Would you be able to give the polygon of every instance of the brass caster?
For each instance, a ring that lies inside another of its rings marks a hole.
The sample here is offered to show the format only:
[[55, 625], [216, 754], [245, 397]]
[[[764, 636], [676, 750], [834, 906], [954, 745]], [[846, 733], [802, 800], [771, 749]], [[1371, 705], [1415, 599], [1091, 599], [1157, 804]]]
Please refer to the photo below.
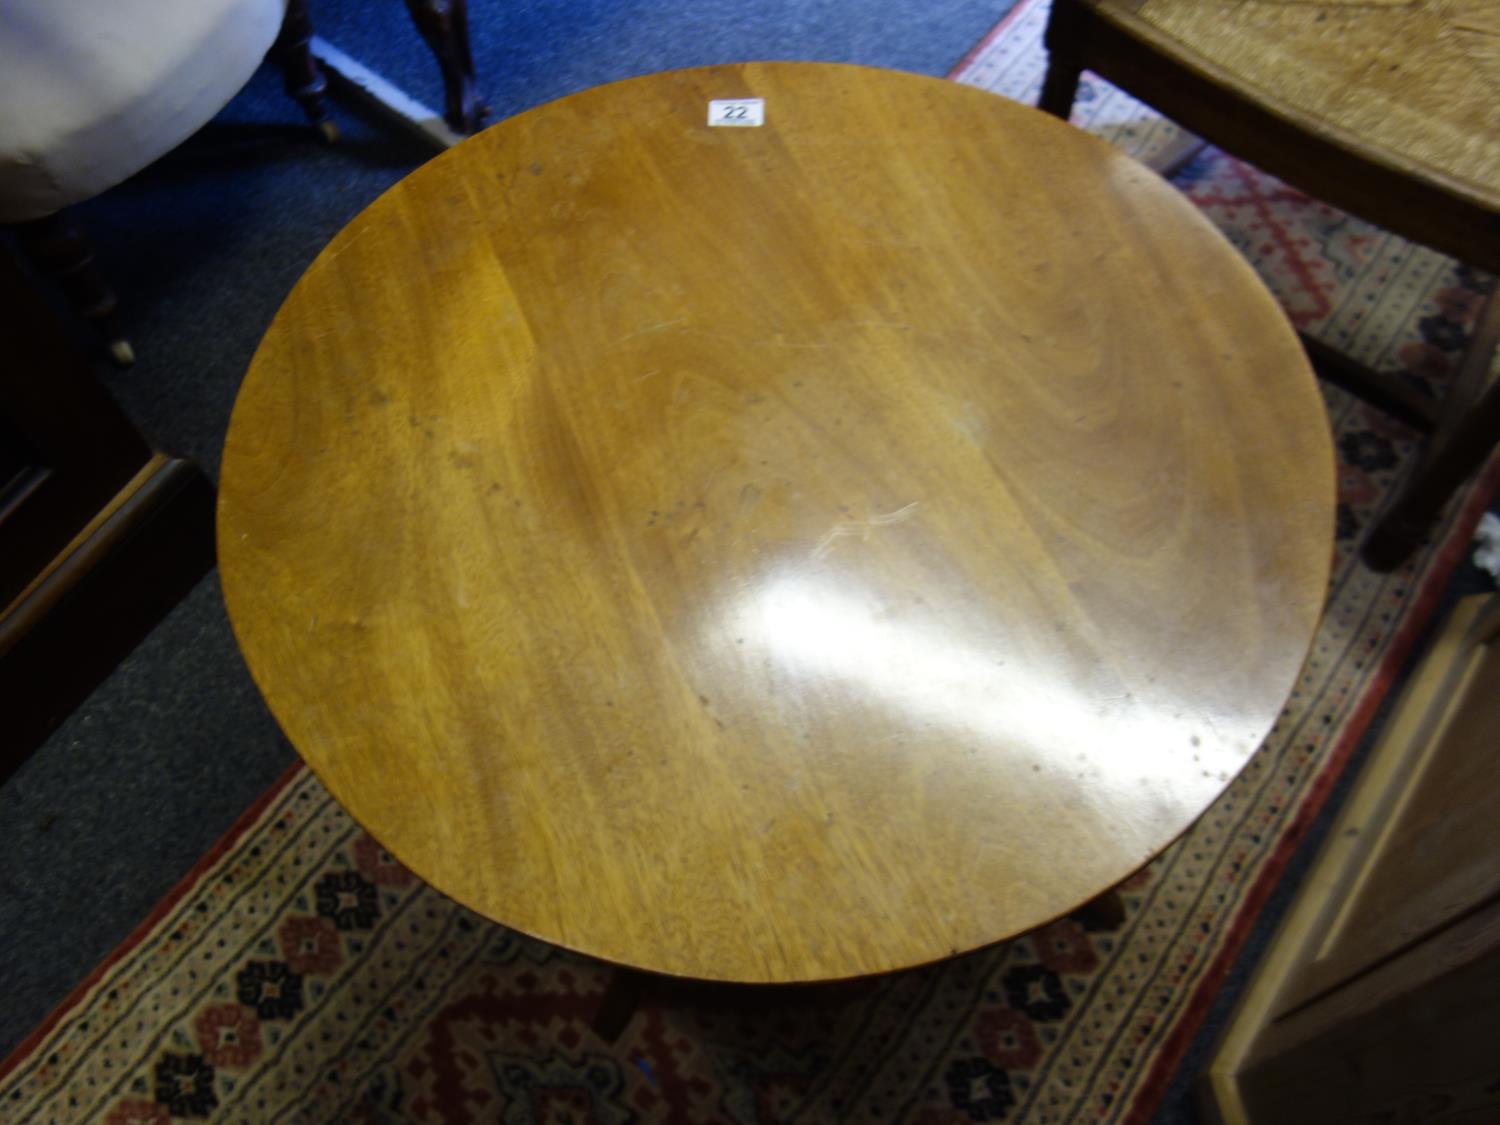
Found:
[[341, 136], [337, 124], [331, 120], [325, 120], [317, 123], [317, 128], [327, 144], [336, 144]]
[[136, 357], [132, 346], [128, 340], [122, 338], [108, 342], [108, 352], [113, 363], [119, 368], [128, 368], [134, 364]]

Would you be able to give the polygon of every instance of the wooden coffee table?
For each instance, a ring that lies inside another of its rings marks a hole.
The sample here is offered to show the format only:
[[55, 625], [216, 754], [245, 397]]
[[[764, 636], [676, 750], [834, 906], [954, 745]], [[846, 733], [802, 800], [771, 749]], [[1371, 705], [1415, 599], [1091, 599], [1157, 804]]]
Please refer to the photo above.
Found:
[[[1159, 852], [1216, 798], [1266, 735], [1288, 697], [1320, 615], [1331, 558], [1334, 465], [1322, 401], [1290, 327], [1251, 271], [1188, 202], [1137, 163], [1046, 115], [955, 83], [846, 65], [756, 64], [665, 73], [589, 90], [505, 121], [414, 172], [358, 216], [309, 267], [264, 338], [237, 402], [224, 454], [219, 515], [221, 574], [230, 617], [252, 673], [288, 736], [334, 795], [397, 859], [469, 908], [545, 940], [638, 968], [713, 980], [783, 982], [845, 978], [925, 963], [1025, 932], [1106, 890]], [[710, 127], [710, 99], [764, 98], [763, 126]]]

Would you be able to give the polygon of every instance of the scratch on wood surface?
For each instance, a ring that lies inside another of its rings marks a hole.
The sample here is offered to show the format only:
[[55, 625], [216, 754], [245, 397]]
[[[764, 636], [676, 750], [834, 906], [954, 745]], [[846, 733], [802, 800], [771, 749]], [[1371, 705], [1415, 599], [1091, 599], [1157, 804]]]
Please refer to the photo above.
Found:
[[850, 327], [863, 328], [875, 328], [894, 329], [900, 331], [912, 331], [912, 325], [906, 322], [882, 320], [864, 320], [850, 322]]
[[328, 257], [323, 261], [325, 266], [344, 254], [348, 249], [363, 238], [370, 229], [368, 224], [360, 227], [336, 248], [329, 251]]
[[644, 326], [621, 336], [619, 342], [662, 331], [685, 323], [685, 318], [678, 318]]
[[872, 515], [863, 520], [841, 521], [835, 524], [820, 539], [813, 549], [811, 557], [819, 560], [827, 557], [839, 539], [857, 536], [861, 541], [868, 542], [875, 528], [898, 524], [912, 518], [921, 501], [914, 501], [890, 513]]

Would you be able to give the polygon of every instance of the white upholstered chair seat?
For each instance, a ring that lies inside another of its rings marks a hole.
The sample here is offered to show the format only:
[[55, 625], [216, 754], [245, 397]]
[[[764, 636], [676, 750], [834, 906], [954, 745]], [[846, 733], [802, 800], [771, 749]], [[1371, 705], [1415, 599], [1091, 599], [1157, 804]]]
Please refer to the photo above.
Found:
[[148, 165], [205, 124], [241, 89], [275, 42], [287, 0], [3, 0], [0, 4], [0, 222], [20, 222], [45, 216], [98, 194]]

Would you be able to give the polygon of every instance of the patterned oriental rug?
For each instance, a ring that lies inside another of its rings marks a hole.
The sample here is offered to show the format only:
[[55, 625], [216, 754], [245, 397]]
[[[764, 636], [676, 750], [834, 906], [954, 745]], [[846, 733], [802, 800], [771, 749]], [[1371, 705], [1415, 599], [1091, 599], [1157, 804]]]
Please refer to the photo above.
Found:
[[[1433, 543], [1396, 574], [1372, 574], [1353, 555], [1359, 537], [1413, 463], [1413, 433], [1331, 387], [1325, 393], [1341, 463], [1337, 555], [1326, 616], [1295, 695], [1263, 748], [1198, 825], [1124, 887], [1125, 921], [1106, 930], [1069, 919], [975, 955], [806, 998], [712, 1005], [646, 1003], [613, 1046], [589, 1030], [609, 971], [603, 965], [521, 937], [461, 909], [396, 865], [299, 766], [268, 792], [151, 916], [0, 1068], [0, 1119], [19, 1122], [163, 1123], [194, 1118], [230, 1122], [826, 1122], [1143, 1121], [1157, 1102], [1262, 904], [1386, 693], [1498, 481], [1496, 465], [1454, 504]], [[1295, 323], [1364, 361], [1440, 392], [1491, 279], [1316, 203], [1227, 155], [1206, 149], [1176, 179], [1259, 269]], [[988, 36], [951, 77], [1023, 100], [1034, 100], [1041, 74], [1044, 3], [1029, 0]], [[1178, 144], [1176, 129], [1100, 82], [1087, 83], [1074, 120], [1142, 153]]]

